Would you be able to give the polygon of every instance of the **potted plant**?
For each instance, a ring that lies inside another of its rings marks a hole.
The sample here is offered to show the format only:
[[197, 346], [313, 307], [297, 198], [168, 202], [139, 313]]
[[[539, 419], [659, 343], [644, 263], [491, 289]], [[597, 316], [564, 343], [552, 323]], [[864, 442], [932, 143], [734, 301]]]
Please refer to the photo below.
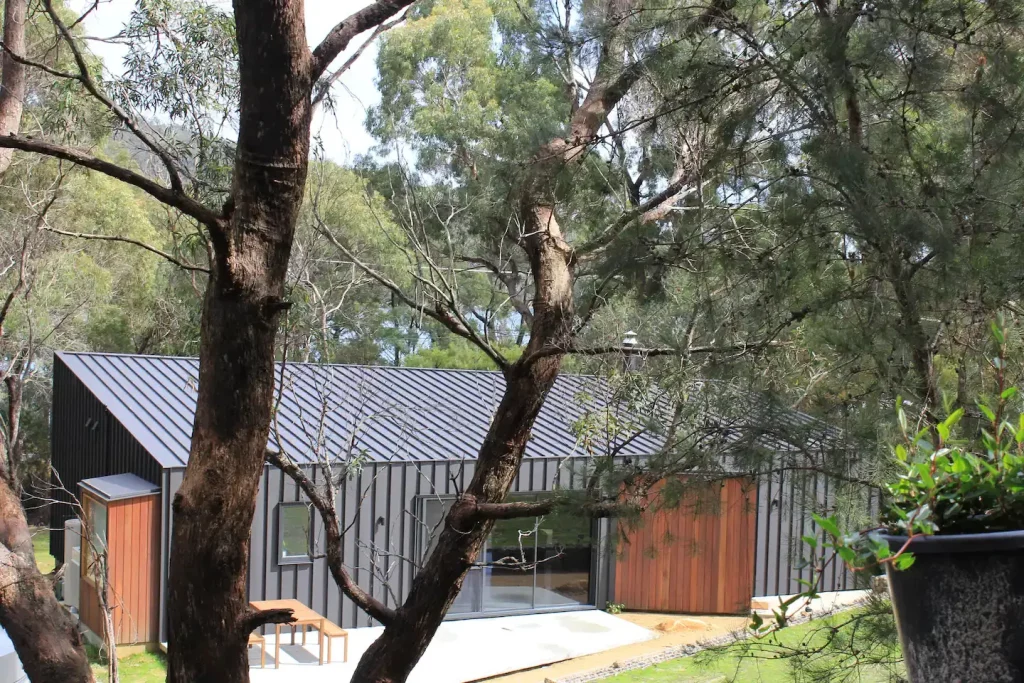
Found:
[[[954, 433], [965, 412], [959, 408], [940, 423], [912, 430], [901, 406], [897, 415], [905, 439], [893, 449], [902, 475], [887, 487], [887, 503], [878, 527], [843, 537], [834, 518], [815, 518], [830, 539], [825, 544], [856, 571], [884, 565], [908, 675], [912, 683], [1024, 681], [1024, 413], [1008, 414], [1018, 390], [1006, 386], [1006, 330], [1001, 320], [991, 327], [998, 353], [990, 360], [998, 389], [992, 401], [979, 403], [980, 427], [975, 438], [961, 439]], [[814, 597], [814, 585], [802, 595]], [[814, 537], [804, 537], [813, 546]]]

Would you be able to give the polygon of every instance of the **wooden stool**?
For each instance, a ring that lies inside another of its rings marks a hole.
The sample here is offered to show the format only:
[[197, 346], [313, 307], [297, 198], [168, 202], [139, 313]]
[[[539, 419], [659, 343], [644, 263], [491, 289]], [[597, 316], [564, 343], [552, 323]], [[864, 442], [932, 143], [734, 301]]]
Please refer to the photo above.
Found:
[[265, 654], [266, 656], [265, 640], [264, 636], [254, 632], [249, 634], [247, 648], [256, 645], [260, 646], [261, 651], [260, 656], [260, 667], [265, 668]]

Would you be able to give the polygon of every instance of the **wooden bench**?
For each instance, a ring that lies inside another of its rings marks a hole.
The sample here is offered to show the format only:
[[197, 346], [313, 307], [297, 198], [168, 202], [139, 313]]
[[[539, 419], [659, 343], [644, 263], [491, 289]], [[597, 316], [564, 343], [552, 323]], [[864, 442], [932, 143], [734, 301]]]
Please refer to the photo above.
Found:
[[329, 664], [332, 659], [332, 638], [344, 638], [343, 662], [347, 662], [348, 650], [348, 632], [331, 621], [324, 619], [320, 631], [320, 638], [327, 638], [327, 645], [328, 651], [327, 660]]
[[254, 632], [249, 634], [247, 647], [251, 647], [257, 644], [260, 648], [260, 667], [265, 668], [265, 657], [266, 653], [265, 642], [265, 637], [262, 635]]

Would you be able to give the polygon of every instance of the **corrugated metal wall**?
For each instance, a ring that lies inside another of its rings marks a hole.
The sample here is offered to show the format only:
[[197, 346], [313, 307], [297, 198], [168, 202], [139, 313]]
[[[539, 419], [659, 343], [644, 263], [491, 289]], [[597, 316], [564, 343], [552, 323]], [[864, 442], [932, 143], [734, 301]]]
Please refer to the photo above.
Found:
[[[417, 496], [453, 495], [464, 489], [474, 473], [474, 461], [369, 463], [339, 489], [337, 508], [343, 512], [342, 524], [347, 530], [344, 536], [343, 560], [360, 585], [387, 606], [396, 606], [406, 597], [416, 570]], [[248, 582], [250, 600], [296, 598], [345, 628], [372, 626], [372, 620], [341, 594], [322, 557], [308, 564], [279, 565], [277, 561], [278, 504], [303, 500], [296, 484], [275, 468], [265, 468], [254, 518]], [[584, 466], [584, 459], [526, 459], [513, 485], [513, 491], [522, 492], [551, 490], [557, 484], [564, 489], [583, 485], [578, 468]], [[607, 600], [609, 550], [603, 542], [595, 551], [593, 602], [603, 606]], [[165, 471], [163, 554], [170, 556], [170, 536], [166, 521], [171, 519], [171, 502], [183, 476], [183, 469]], [[314, 534], [320, 554], [323, 550], [323, 526], [314, 514]], [[161, 594], [165, 594], [167, 561], [162, 563]], [[608, 523], [599, 524], [599, 538], [607, 538]], [[311, 467], [312, 476], [319, 478], [323, 472]]]
[[161, 467], [151, 456], [56, 356], [53, 371], [53, 401], [51, 423], [51, 464], [59, 475], [51, 475], [51, 497], [57, 502], [50, 507], [50, 552], [60, 562], [64, 562], [64, 521], [78, 515], [71, 501], [79, 496], [78, 483], [85, 479], [113, 474], [132, 473], [155, 484], [161, 484]]
[[[813, 521], [812, 514], [827, 516], [838, 513], [844, 516], [842, 527], [855, 528], [865, 519], [873, 518], [879, 512], [880, 492], [863, 488], [841, 487], [836, 480], [817, 473], [808, 473], [782, 470], [774, 473], [761, 482], [758, 489], [756, 549], [755, 553], [754, 596], [772, 596], [794, 594], [805, 589], [798, 580], [812, 580], [811, 564], [820, 566], [823, 560], [830, 560], [835, 553], [821, 548], [822, 532]], [[828, 562], [819, 591], [833, 591], [860, 588], [856, 583], [854, 574], [838, 559]], [[816, 536], [819, 542], [815, 557], [811, 558], [811, 549], [803, 540], [803, 536]]]

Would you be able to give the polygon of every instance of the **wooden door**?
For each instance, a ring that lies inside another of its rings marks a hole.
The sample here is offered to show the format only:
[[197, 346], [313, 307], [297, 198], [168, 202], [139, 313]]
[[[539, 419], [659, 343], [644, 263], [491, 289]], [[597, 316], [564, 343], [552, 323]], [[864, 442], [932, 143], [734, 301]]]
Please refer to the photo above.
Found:
[[752, 594], [756, 527], [756, 487], [746, 478], [733, 478], [699, 487], [689, 488], [677, 508], [646, 512], [640, 525], [619, 542], [615, 579], [615, 601], [629, 610], [684, 613], [721, 614], [749, 613]]

